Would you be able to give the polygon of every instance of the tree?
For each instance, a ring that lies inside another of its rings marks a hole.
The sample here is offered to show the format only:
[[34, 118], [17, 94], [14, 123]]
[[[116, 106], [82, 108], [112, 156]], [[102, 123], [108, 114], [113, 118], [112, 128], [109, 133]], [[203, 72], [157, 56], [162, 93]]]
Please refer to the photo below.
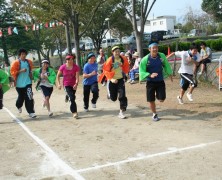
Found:
[[[99, 7], [95, 17], [93, 21], [89, 26], [84, 35], [90, 37], [93, 41], [95, 47], [98, 51], [101, 46], [102, 39], [103, 39], [108, 31], [109, 29], [112, 33], [111, 34], [121, 39], [122, 36], [131, 34], [132, 30], [132, 26], [129, 20], [130, 19], [126, 19], [125, 12], [122, 8], [118, 7], [119, 1], [112, 0], [108, 0], [110, 1], [107, 1]], [[87, 25], [87, 19], [82, 19], [82, 21], [83, 25]], [[109, 18], [109, 22], [106, 19]], [[109, 26], [108, 28], [108, 22]]]
[[211, 15], [216, 19], [214, 20], [221, 21], [222, 19], [222, 2], [219, 0], [203, 0], [202, 3], [201, 8], [202, 6], [202, 10]]
[[13, 8], [9, 7], [9, 4], [4, 0], [0, 0], [0, 28], [2, 32], [1, 42], [2, 50], [3, 48], [4, 57], [4, 61], [7, 63], [9, 63], [7, 47], [6, 39], [7, 41], [7, 34], [6, 36], [9, 27], [14, 25], [14, 21], [16, 20], [16, 15], [17, 15]]
[[[138, 51], [140, 55], [142, 58], [143, 54], [142, 43], [144, 31], [144, 27], [147, 20], [149, 14], [156, 1], [157, 0], [151, 0], [153, 1], [147, 0], [140, 0], [142, 1], [136, 0], [122, 0], [121, 7], [124, 8], [131, 23], [133, 27], [133, 29], [136, 39], [137, 49], [137, 53]], [[140, 26], [140, 30], [138, 29], [138, 25]]]
[[[89, 25], [92, 21], [98, 8], [105, 0], [93, 0], [87, 1], [81, 0], [75, 1], [77, 0], [56, 0], [52, 1], [36, 0], [13, 0], [14, 4], [21, 9], [21, 5], [24, 10], [24, 12], [26, 12], [30, 15], [37, 20], [42, 19], [42, 17], [54, 19], [64, 22], [67, 20], [70, 21], [71, 25], [73, 29], [74, 39], [75, 48], [76, 52], [77, 63], [80, 67], [81, 64], [80, 59], [79, 44], [79, 40], [81, 36], [85, 33]], [[87, 17], [88, 21], [88, 23], [84, 28], [84, 29], [80, 34], [79, 29], [82, 16], [83, 17]]]

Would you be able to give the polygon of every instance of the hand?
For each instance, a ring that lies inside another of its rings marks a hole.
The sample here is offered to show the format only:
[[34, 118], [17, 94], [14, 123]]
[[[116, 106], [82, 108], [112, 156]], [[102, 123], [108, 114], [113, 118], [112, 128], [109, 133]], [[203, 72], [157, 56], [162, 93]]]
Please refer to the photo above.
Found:
[[26, 72], [27, 70], [28, 69], [24, 68], [19, 71], [21, 72]]
[[61, 85], [58, 85], [57, 87], [60, 91], [61, 89]]
[[43, 74], [40, 75], [41, 79], [45, 79], [45, 75]]
[[117, 79], [111, 79], [111, 82], [115, 84], [119, 82], [118, 81]]
[[149, 76], [152, 78], [154, 78], [158, 76], [158, 73], [153, 73]]
[[97, 74], [98, 73], [94, 70], [95, 71], [91, 72], [91, 74], [92, 76]]
[[77, 90], [78, 84], [76, 84], [73, 86], [73, 90]]

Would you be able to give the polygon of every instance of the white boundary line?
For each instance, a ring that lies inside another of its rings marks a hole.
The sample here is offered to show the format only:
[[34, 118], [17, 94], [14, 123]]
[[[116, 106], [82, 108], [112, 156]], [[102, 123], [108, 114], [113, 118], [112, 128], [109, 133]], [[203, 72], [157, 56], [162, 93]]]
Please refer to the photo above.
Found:
[[155, 157], [162, 156], [175, 153], [189, 150], [193, 149], [202, 148], [206, 146], [212, 145], [218, 143], [222, 142], [220, 141], [214, 141], [216, 142], [205, 143], [197, 145], [186, 147], [178, 149], [162, 152], [154, 154], [142, 156], [140, 157], [132, 157], [125, 160], [120, 161], [111, 163], [103, 164], [105, 165], [100, 165], [92, 167], [76, 170], [76, 172], [81, 173], [94, 170], [98, 170], [106, 167], [117, 166], [131, 162], [140, 161], [138, 160], [143, 160]]
[[68, 174], [75, 178], [75, 179], [80, 180], [85, 180], [79, 173], [72, 168], [66, 163], [61, 159], [59, 157], [52, 149], [39, 138], [29, 130], [27, 126], [24, 125], [22, 121], [20, 121], [17, 117], [16, 118], [12, 112], [5, 107], [4, 106], [4, 110], [9, 113], [9, 114], [16, 122], [17, 123], [22, 127], [24, 131], [32, 137], [35, 141], [36, 142], [45, 150], [47, 155], [54, 161], [55, 165], [59, 167], [60, 169], [64, 171], [65, 174]]

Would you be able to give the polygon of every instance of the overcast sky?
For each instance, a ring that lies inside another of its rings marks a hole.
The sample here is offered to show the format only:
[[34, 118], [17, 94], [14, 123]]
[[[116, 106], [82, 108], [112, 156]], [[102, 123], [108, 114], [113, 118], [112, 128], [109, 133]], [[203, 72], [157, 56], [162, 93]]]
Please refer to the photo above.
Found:
[[[201, 8], [202, 0], [156, 0], [156, 2], [153, 7], [152, 10], [149, 15], [148, 19], [152, 19], [154, 15], [154, 18], [158, 16], [167, 15], [176, 15], [178, 21], [181, 22], [183, 21], [183, 17], [188, 11], [188, 7], [192, 7], [192, 9], [199, 12], [199, 13], [202, 12]], [[151, 0], [150, 2], [152, 2]]]

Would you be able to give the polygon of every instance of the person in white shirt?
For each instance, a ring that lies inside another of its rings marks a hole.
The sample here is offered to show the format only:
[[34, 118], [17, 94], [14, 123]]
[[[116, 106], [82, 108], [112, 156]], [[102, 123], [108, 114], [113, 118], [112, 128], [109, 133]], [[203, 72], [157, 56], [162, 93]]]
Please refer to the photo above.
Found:
[[177, 56], [181, 57], [181, 66], [179, 69], [178, 73], [180, 73], [181, 79], [180, 84], [181, 86], [180, 95], [178, 96], [177, 97], [179, 104], [184, 104], [183, 99], [183, 97], [187, 89], [189, 88], [189, 92], [186, 94], [189, 101], [193, 101], [193, 99], [192, 95], [193, 91], [196, 86], [196, 84], [193, 79], [193, 68], [194, 64], [197, 65], [199, 64], [200, 58], [200, 54], [198, 53], [198, 49], [197, 45], [193, 43], [188, 51], [179, 51], [171, 53], [167, 58], [169, 58], [174, 55]]
[[135, 74], [138, 73], [139, 73], [139, 66], [141, 59], [139, 56], [139, 53], [137, 52], [136, 51], [133, 55], [133, 56], [135, 59], [136, 57], [135, 62], [132, 68], [129, 73], [130, 79], [128, 82], [131, 84], [134, 84], [135, 82]]

